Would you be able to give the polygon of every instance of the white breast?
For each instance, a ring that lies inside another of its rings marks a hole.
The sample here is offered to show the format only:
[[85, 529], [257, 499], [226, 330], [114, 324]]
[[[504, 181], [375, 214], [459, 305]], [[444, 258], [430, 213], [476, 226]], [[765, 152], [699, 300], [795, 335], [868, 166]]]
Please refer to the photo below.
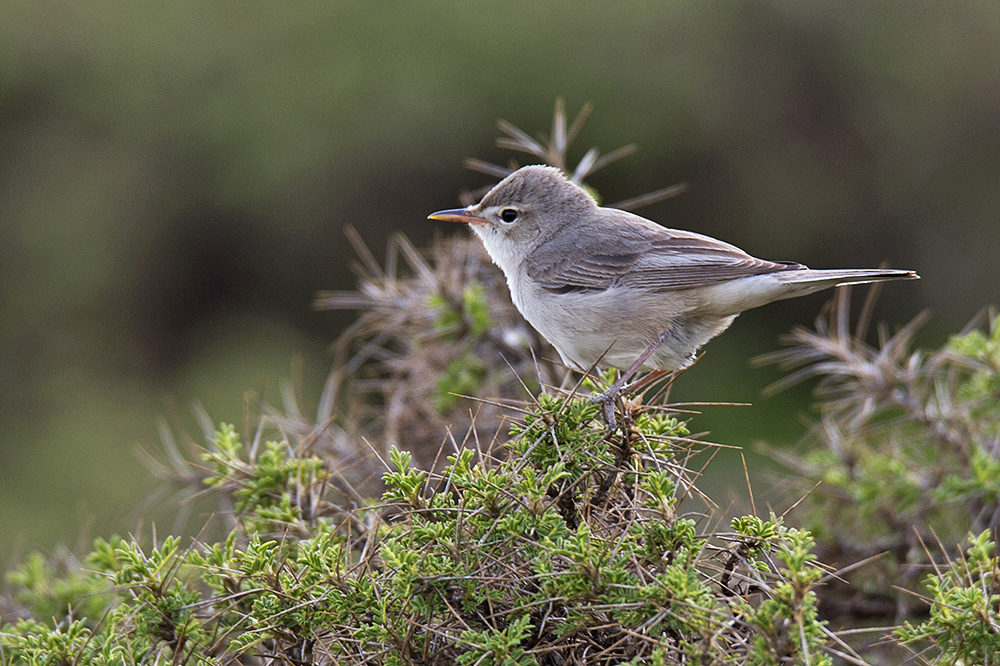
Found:
[[516, 282], [516, 277], [518, 269], [523, 260], [523, 254], [516, 252], [516, 246], [501, 236], [500, 232], [488, 224], [475, 224], [470, 226], [475, 234], [480, 238], [487, 252], [495, 264], [501, 269], [505, 276], [515, 304], [524, 315], [524, 312], [520, 305]]

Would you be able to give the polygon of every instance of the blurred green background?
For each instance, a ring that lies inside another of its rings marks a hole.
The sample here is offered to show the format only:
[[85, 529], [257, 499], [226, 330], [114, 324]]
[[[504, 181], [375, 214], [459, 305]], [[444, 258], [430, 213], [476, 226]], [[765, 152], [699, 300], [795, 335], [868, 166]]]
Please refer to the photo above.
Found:
[[[462, 233], [424, 220], [428, 212], [457, 204], [457, 192], [489, 182], [461, 166], [466, 155], [505, 163], [507, 154], [493, 146], [498, 117], [533, 132], [548, 129], [554, 97], [563, 96], [571, 116], [588, 100], [596, 108], [576, 146], [576, 159], [591, 145], [606, 151], [634, 141], [641, 152], [597, 174], [590, 182], [611, 202], [686, 180], [688, 193], [639, 212], [662, 223], [724, 238], [759, 256], [823, 267], [873, 267], [883, 262], [921, 272], [922, 282], [888, 285], [876, 317], [899, 325], [927, 307], [936, 315], [923, 336], [937, 345], [1000, 294], [1000, 75], [999, 3], [726, 1], [598, 3], [565, 0], [485, 2], [130, 2], [107, 0], [10, 1], [0, 4], [0, 425], [0, 564], [30, 549], [136, 527], [154, 482], [135, 454], [137, 445], [155, 447], [158, 418], [188, 419], [197, 400], [215, 420], [242, 422], [244, 390], [255, 389], [274, 399], [296, 356], [302, 360], [306, 396], [316, 399], [331, 359], [324, 349], [350, 317], [310, 309], [315, 291], [353, 286], [343, 225], [353, 224], [378, 255], [390, 232], [403, 231], [421, 245], [435, 232]], [[779, 376], [775, 368], [751, 369], [748, 357], [778, 348], [777, 336], [796, 324], [810, 324], [826, 297], [817, 295], [746, 313], [677, 386], [675, 400], [754, 402], [753, 408], [710, 408], [698, 422], [724, 443], [789, 442], [801, 435], [807, 387], [764, 399], [760, 390]]]

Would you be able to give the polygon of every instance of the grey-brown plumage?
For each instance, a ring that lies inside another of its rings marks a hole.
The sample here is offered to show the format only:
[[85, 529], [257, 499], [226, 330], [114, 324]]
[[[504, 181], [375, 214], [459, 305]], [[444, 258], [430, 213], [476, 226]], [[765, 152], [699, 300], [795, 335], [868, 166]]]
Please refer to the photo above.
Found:
[[597, 363], [626, 370], [654, 345], [659, 344], [641, 366], [646, 369], [677, 370], [689, 364], [700, 346], [727, 328], [740, 312], [772, 301], [803, 295], [842, 284], [919, 278], [913, 271], [882, 269], [811, 270], [801, 264], [757, 259], [734, 246], [700, 234], [666, 228], [626, 211], [599, 207], [587, 192], [565, 178], [560, 170], [545, 166], [526, 166], [514, 172], [489, 191], [478, 205], [435, 213], [430, 218], [469, 223], [507, 279], [515, 305], [525, 317], [555, 347], [566, 363], [583, 370]]
[[646, 224], [644, 219], [620, 210], [603, 208], [597, 209], [601, 224], [588, 228], [588, 234], [556, 234], [539, 246], [527, 259], [525, 265], [528, 275], [545, 288], [554, 291], [581, 290], [603, 290], [615, 285], [662, 290], [673, 290], [702, 286], [748, 276], [805, 268], [799, 264], [771, 262], [754, 258], [735, 247], [713, 239]]

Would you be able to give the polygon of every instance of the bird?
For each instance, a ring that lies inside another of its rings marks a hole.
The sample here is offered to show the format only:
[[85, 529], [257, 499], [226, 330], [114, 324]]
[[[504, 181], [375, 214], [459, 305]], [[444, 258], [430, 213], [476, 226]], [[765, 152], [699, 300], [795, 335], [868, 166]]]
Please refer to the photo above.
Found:
[[568, 179], [559, 168], [532, 164], [515, 170], [488, 191], [477, 205], [434, 212], [428, 219], [468, 224], [505, 276], [513, 302], [521, 314], [556, 350], [565, 364], [585, 373], [595, 367], [619, 369], [628, 376], [641, 370], [674, 372], [690, 366], [702, 345], [727, 329], [741, 312], [779, 300], [801, 296], [841, 285], [920, 278], [914, 271], [893, 269], [811, 269], [799, 263], [758, 259], [730, 244], [702, 234], [667, 228], [633, 213], [600, 205], [588, 191]]

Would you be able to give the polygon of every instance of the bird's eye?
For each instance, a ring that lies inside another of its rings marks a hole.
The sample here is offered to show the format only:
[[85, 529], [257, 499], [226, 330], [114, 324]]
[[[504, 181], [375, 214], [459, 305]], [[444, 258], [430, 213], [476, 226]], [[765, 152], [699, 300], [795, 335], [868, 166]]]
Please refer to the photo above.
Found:
[[518, 215], [518, 211], [514, 209], [510, 208], [506, 208], [501, 211], [500, 217], [504, 222], [509, 223], [513, 223], [517, 219]]

